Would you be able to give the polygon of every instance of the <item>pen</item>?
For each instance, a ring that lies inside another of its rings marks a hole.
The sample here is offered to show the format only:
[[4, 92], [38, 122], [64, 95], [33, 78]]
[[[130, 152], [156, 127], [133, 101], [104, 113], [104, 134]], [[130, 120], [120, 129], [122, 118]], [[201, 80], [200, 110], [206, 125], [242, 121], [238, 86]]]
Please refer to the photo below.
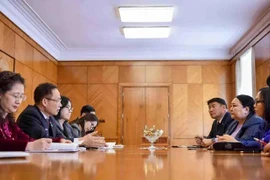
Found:
[[267, 143], [257, 138], [255, 138], [253, 139], [263, 145], [267, 145]]

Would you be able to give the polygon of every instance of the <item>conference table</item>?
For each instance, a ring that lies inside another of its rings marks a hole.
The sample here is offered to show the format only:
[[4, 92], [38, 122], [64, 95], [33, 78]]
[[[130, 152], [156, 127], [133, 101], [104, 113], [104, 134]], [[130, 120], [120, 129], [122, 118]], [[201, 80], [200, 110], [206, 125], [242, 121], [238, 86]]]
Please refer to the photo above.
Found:
[[216, 152], [204, 149], [192, 150], [185, 148], [170, 148], [163, 150], [150, 151], [136, 147], [125, 147], [122, 149], [98, 150], [89, 150], [73, 153], [31, 153], [29, 157], [25, 158], [11, 159], [0, 159], [0, 180], [15, 180], [19, 179], [32, 180], [58, 179], [65, 180], [75, 179], [82, 180], [87, 179], [89, 180], [94, 179], [111, 180], [122, 179], [133, 180], [137, 179], [142, 180], [146, 179], [155, 180], [204, 179], [202, 180], [227, 179], [231, 180], [248, 179], [252, 180], [259, 179], [270, 179], [270, 157], [256, 153], [224, 152]]

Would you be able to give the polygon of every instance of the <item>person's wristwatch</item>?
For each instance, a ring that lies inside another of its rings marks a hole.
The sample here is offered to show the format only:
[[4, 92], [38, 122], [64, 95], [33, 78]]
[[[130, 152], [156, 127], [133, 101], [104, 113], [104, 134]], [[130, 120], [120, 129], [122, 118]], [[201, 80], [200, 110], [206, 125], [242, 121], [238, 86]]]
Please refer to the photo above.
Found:
[[211, 139], [212, 143], [213, 143], [217, 142], [217, 138], [213, 138]]

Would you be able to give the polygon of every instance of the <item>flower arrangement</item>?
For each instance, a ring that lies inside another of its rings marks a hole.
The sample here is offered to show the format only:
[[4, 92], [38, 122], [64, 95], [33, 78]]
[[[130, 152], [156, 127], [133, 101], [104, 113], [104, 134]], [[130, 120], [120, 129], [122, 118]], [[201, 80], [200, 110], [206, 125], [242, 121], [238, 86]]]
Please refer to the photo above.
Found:
[[143, 131], [143, 134], [146, 139], [151, 143], [151, 146], [148, 148], [152, 149], [156, 149], [155, 148], [153, 145], [156, 140], [163, 134], [163, 130], [156, 129], [155, 126], [155, 125], [152, 127], [148, 129], [146, 125], [145, 126], [145, 127]]

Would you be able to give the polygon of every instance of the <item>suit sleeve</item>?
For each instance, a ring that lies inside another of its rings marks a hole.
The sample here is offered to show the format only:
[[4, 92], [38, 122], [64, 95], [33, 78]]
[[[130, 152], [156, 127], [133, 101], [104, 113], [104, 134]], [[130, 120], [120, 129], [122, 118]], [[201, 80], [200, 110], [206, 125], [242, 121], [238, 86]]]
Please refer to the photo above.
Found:
[[18, 125], [22, 130], [23, 131], [31, 137], [35, 139], [46, 138], [46, 134], [45, 130], [40, 121], [40, 118], [36, 113], [32, 112], [26, 111], [22, 113], [18, 119]]
[[28, 142], [27, 141], [19, 140], [10, 140], [0, 139], [0, 151], [25, 151], [26, 146]]
[[213, 133], [214, 129], [215, 121], [214, 121], [211, 128], [211, 131], [210, 131], [208, 136], [206, 137], [210, 139], [211, 138], [215, 138], [214, 135], [214, 131]]
[[263, 132], [263, 124], [257, 124], [255, 125], [254, 125], [245, 130], [244, 134], [239, 138], [236, 138], [236, 140], [240, 141], [244, 146], [249, 147], [260, 147], [260, 143], [259, 143], [253, 139], [256, 138], [261, 139]]

